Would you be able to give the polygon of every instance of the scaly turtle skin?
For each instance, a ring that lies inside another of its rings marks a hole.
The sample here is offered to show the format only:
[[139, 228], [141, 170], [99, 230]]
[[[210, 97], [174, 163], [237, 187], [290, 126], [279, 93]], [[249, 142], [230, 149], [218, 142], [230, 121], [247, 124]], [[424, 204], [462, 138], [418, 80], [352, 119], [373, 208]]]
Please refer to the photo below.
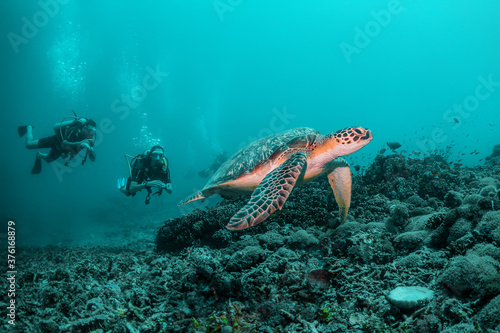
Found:
[[373, 138], [370, 131], [361, 127], [349, 127], [324, 136], [317, 131], [309, 128], [297, 128], [286, 131], [257, 140], [240, 150], [224, 163], [211, 178], [203, 189], [185, 199], [179, 205], [206, 198], [214, 194], [218, 194], [225, 198], [234, 198], [244, 195], [251, 195], [250, 201], [232, 217], [227, 227], [232, 230], [243, 229], [253, 226], [263, 221], [277, 210], [282, 208], [294, 186], [301, 185], [313, 180], [322, 174], [327, 174], [331, 186], [340, 209], [341, 219], [343, 223], [347, 217], [351, 195], [351, 174], [349, 164], [340, 157], [356, 152], [370, 142]]

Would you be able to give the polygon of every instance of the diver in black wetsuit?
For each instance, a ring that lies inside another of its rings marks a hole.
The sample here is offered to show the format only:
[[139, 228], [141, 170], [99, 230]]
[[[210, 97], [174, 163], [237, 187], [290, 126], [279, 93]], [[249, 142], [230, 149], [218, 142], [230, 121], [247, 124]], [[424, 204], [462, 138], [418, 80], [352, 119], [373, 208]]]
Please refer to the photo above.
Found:
[[125, 178], [118, 180], [118, 189], [127, 196], [135, 196], [136, 193], [144, 189], [148, 191], [145, 204], [149, 203], [153, 187], [159, 188], [159, 190], [153, 194], [161, 195], [163, 189], [165, 189], [169, 194], [172, 193], [172, 187], [168, 165], [168, 161], [164, 154], [164, 148], [159, 145], [155, 145], [149, 150], [133, 158], [130, 164], [130, 176], [126, 181]]
[[57, 123], [54, 127], [55, 135], [39, 139], [33, 139], [33, 130], [31, 125], [18, 127], [18, 132], [20, 137], [26, 136], [26, 148], [30, 149], [51, 148], [50, 153], [45, 153], [37, 152], [36, 160], [31, 172], [33, 174], [39, 174], [42, 169], [42, 159], [49, 163], [54, 161], [60, 157], [66, 158], [70, 155], [70, 160], [67, 161], [65, 165], [68, 165], [69, 161], [82, 150], [85, 149], [87, 153], [82, 165], [85, 161], [87, 156], [94, 162], [96, 157], [94, 148], [96, 128], [96, 123], [92, 119], [72, 117], [72, 121]]

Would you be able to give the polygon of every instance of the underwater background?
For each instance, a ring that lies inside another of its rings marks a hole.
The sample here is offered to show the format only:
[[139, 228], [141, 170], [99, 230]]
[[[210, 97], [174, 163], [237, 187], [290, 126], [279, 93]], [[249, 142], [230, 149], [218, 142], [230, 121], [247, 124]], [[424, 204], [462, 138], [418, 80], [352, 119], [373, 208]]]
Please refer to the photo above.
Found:
[[[369, 127], [375, 137], [372, 143], [346, 159], [353, 165], [368, 166], [387, 142], [400, 142], [405, 154], [422, 156], [439, 149], [453, 162], [469, 166], [479, 165], [499, 142], [500, 98], [500, 2], [494, 1], [251, 1], [238, 0], [194, 1], [99, 1], [55, 0], [25, 1], [5, 0], [0, 3], [0, 26], [3, 36], [1, 43], [0, 112], [2, 152], [0, 178], [1, 190], [1, 221], [16, 221], [18, 245], [52, 245], [90, 242], [118, 227], [150, 232], [152, 237], [163, 220], [183, 215], [200, 205], [177, 207], [179, 201], [204, 186], [207, 180], [198, 176], [223, 150], [230, 156], [243, 146], [260, 137], [296, 127], [312, 127], [324, 134], [349, 126]], [[35, 139], [53, 135], [53, 125], [74, 113], [79, 116], [92, 118], [98, 123], [97, 161], [63, 167], [64, 162], [44, 163], [41, 175], [30, 175], [37, 151], [25, 149], [25, 138], [18, 138], [17, 126], [33, 124]], [[137, 155], [157, 143], [164, 145], [169, 164], [174, 193], [155, 196], [146, 207], [143, 192], [134, 197], [126, 197], [116, 189], [116, 180], [129, 174], [124, 154]], [[217, 202], [218, 198], [211, 198], [200, 207]]]

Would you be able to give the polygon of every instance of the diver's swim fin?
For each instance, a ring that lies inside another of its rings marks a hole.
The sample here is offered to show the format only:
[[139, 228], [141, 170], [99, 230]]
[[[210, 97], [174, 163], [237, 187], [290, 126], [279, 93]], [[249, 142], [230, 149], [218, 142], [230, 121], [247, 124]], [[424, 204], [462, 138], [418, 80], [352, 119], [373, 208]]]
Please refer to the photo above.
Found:
[[119, 189], [119, 190], [126, 187], [127, 182], [127, 178], [121, 178], [117, 179], [117, 189]]
[[35, 163], [32, 169], [31, 174], [40, 174], [42, 169], [42, 164], [41, 157], [40, 157], [37, 155], [35, 162]]
[[20, 137], [23, 137], [27, 132], [27, 126], [18, 126], [18, 133]]

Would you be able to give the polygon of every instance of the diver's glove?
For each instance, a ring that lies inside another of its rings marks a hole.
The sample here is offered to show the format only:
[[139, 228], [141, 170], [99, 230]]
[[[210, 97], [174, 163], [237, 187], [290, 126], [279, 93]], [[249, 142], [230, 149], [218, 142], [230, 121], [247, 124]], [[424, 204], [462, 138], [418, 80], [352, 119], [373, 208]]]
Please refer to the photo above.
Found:
[[84, 142], [81, 142], [80, 144], [80, 148], [83, 149], [90, 150], [91, 148], [91, 147], [88, 143]]

